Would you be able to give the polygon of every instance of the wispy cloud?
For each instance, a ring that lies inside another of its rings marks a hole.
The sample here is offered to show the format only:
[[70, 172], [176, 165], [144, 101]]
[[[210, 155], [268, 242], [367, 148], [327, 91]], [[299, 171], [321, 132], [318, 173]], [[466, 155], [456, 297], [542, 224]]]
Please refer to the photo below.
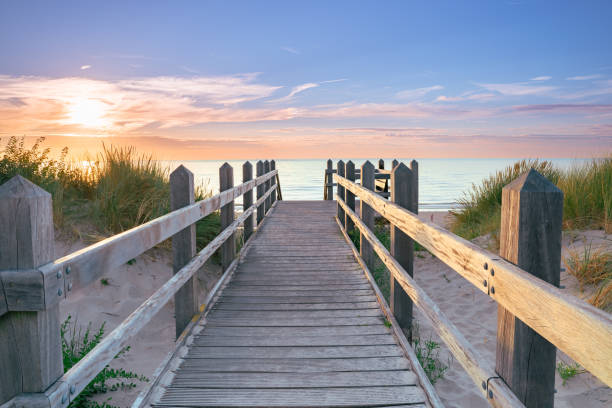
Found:
[[306, 83], [296, 86], [292, 88], [289, 94], [283, 97], [275, 99], [268, 101], [270, 103], [284, 103], [289, 101], [293, 99], [296, 95], [305, 91], [309, 89], [315, 88], [325, 84], [335, 83], [347, 81], [346, 77], [341, 79], [337, 79], [322, 81], [317, 83], [315, 82]]
[[296, 48], [288, 46], [283, 46], [282, 45], [281, 50], [294, 54], [298, 55], [301, 53]]
[[547, 81], [553, 78], [550, 76], [538, 76], [530, 79], [532, 81]]
[[558, 88], [552, 86], [534, 85], [530, 83], [522, 82], [517, 83], [477, 83], [477, 85], [490, 91], [493, 91], [503, 95], [512, 96], [520, 96], [542, 94], [548, 93]]
[[604, 77], [600, 74], [592, 74], [594, 75], [575, 76], [569, 77], [565, 79], [567, 80], [578, 81], [582, 81], [598, 79]]
[[90, 65], [83, 65], [79, 68], [82, 70], [87, 70], [91, 68], [93, 67]]
[[439, 91], [445, 88], [440, 85], [435, 85], [433, 86], [420, 88], [401, 91], [396, 94], [397, 98], [408, 99], [417, 99], [422, 97], [431, 92]]
[[467, 101], [465, 100], [472, 101], [487, 100], [495, 97], [495, 94], [484, 92], [478, 92], [470, 91], [463, 94], [459, 96], [448, 96], [442, 95], [436, 98], [436, 102], [450, 102]]

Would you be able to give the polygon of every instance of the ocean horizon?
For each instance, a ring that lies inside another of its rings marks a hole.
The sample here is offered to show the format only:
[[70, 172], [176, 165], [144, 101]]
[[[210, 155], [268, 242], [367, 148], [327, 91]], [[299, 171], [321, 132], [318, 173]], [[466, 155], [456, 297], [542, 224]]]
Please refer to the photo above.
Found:
[[[517, 158], [495, 158], [491, 159], [473, 158], [446, 158], [428, 159], [416, 159], [419, 166], [419, 209], [423, 211], [445, 211], [461, 208], [457, 201], [468, 192], [473, 184], [479, 185], [484, 179], [521, 159]], [[324, 173], [327, 159], [280, 159], [276, 161], [284, 201], [285, 200], [323, 200]], [[242, 183], [242, 165], [247, 160], [173, 160], [162, 162], [173, 169], [182, 164], [194, 173], [195, 183], [217, 193], [219, 188], [219, 167], [227, 162], [234, 168], [234, 185]], [[545, 159], [560, 168], [568, 168], [575, 164], [582, 163], [590, 159], [566, 158]], [[353, 160], [357, 169], [367, 160], [378, 166], [378, 159], [350, 159], [344, 159], [344, 161]], [[385, 157], [385, 169], [390, 169], [392, 160]], [[396, 159], [408, 165], [412, 159]], [[253, 165], [255, 174], [255, 160], [250, 160]], [[241, 200], [237, 199], [237, 204], [241, 205]], [[334, 161], [335, 168], [339, 159]]]

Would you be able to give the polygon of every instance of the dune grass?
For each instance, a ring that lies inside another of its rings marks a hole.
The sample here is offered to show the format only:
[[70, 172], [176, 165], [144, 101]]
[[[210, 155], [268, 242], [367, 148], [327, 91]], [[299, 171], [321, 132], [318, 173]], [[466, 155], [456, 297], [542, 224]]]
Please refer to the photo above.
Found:
[[[26, 148], [23, 138], [11, 137], [0, 151], [0, 184], [19, 174], [53, 194], [54, 220], [57, 227], [67, 227], [80, 236], [79, 228], [86, 226], [101, 238], [118, 233], [156, 218], [170, 212], [170, 201], [169, 168], [164, 167], [151, 156], [140, 154], [132, 148], [118, 148], [111, 146], [103, 146], [103, 150], [94, 159], [79, 163], [67, 159], [68, 148], [63, 149], [58, 159], [50, 158], [50, 148], [42, 148], [45, 138], [39, 138], [33, 146]], [[202, 248], [220, 232], [220, 221], [218, 213], [213, 213], [196, 223], [197, 248]], [[197, 186], [195, 193], [196, 202], [212, 194], [202, 186]]]

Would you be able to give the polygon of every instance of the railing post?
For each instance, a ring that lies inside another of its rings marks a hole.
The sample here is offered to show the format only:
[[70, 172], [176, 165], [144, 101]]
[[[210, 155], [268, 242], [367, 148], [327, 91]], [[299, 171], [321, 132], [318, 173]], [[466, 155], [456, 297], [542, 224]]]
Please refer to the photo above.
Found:
[[385, 168], [385, 164], [383, 159], [379, 159], [378, 164], [378, 169], [383, 169]]
[[[270, 196], [271, 205], [275, 204], [276, 198], [276, 177], [271, 178], [271, 187], [275, 187]], [[275, 160], [271, 160], [270, 163], [270, 170], [272, 171], [276, 169], [276, 165]]]
[[333, 164], [331, 159], [328, 159], [327, 164], [327, 166], [325, 174], [325, 188], [326, 188], [325, 192], [326, 192], [325, 196], [325, 200], [333, 200]]
[[[194, 315], [198, 313], [198, 302], [196, 281], [192, 278], [175, 294], [175, 327], [176, 337], [177, 339], [189, 323]], [[170, 199], [171, 211], [173, 211], [194, 203], [195, 199], [194, 192], [194, 177], [192, 172], [182, 165], [179, 165], [170, 175]], [[193, 224], [172, 236], [173, 262], [173, 273], [176, 273], [192, 259], [196, 253], [196, 226]]]
[[[257, 226], [262, 222], [265, 215], [265, 206], [262, 202], [257, 208]], [[264, 164], [260, 159], [256, 164], [256, 174], [257, 178], [264, 174]], [[265, 183], [257, 186], [257, 201], [264, 195], [264, 191]]]
[[[337, 175], [341, 177], [345, 177], [345, 163], [340, 159], [337, 163]], [[337, 204], [338, 218], [343, 226], [345, 226], [345, 215], [344, 211], [340, 205], [341, 204]], [[339, 196], [340, 200], [345, 201], [345, 188], [338, 183], [337, 190], [337, 195]]]
[[[411, 170], [405, 164], [401, 163], [393, 168], [391, 175], [391, 201], [400, 206], [414, 213], [418, 213], [418, 200], [415, 200], [414, 190], [416, 186], [415, 182], [419, 174]], [[398, 323], [410, 341], [413, 339], [411, 335], [412, 329], [411, 325], [412, 319], [412, 301], [391, 274], [390, 281], [390, 307]], [[414, 248], [413, 240], [406, 234], [395, 226], [391, 226], [391, 234], [390, 253], [406, 271], [411, 276], [413, 276]]]
[[[345, 166], [345, 177], [350, 181], [355, 182], [355, 167], [353, 162], [349, 160]], [[355, 211], [355, 195], [350, 190], [346, 189], [345, 192], [345, 201], [347, 205], [351, 210]], [[349, 232], [354, 230], [354, 223], [348, 214], [345, 214], [345, 223], [344, 223], [346, 231]]]
[[393, 159], [392, 164], [392, 169], [391, 167], [392, 171], [399, 163], [399, 162], [397, 159]]
[[[225, 271], [234, 260], [236, 250], [235, 239], [235, 234], [233, 234], [221, 245], [221, 262], [222, 270]], [[219, 168], [220, 192], [233, 188], [234, 186], [233, 168], [226, 162]], [[231, 224], [234, 220], [234, 202], [233, 200], [221, 208], [220, 215], [221, 230], [223, 230]]]
[[[367, 189], [374, 191], [375, 180], [374, 175], [375, 169], [371, 162], [367, 161], [361, 166], [361, 186]], [[360, 254], [369, 268], [374, 268], [374, 258], [373, 249], [371, 245], [364, 236], [364, 234], [360, 234]], [[360, 216], [362, 220], [371, 231], [374, 231], [374, 210], [362, 200], [360, 200]]]
[[[0, 317], [0, 405], [22, 392], [43, 392], [63, 374], [62, 352], [60, 338], [59, 301], [46, 310], [29, 312], [7, 312]], [[15, 176], [0, 187], [0, 270], [27, 271], [35, 268], [54, 260], [54, 227], [51, 195], [41, 188], [20, 176]], [[2, 293], [0, 297], [0, 312], [5, 312], [8, 308]], [[64, 271], [57, 271], [57, 276], [60, 280]], [[61, 288], [55, 296], [63, 296]], [[0, 291], [4, 291], [0, 280]]]
[[[246, 219], [244, 223], [244, 242], [246, 242], [252, 234], [253, 232], [255, 220], [255, 215], [254, 213]], [[242, 167], [243, 179], [243, 183], [253, 180], [253, 171], [252, 164], [247, 160]], [[251, 189], [243, 194], [243, 212], [253, 205], [253, 189]]]
[[[533, 275], [555, 286], [559, 286], [560, 274], [563, 193], [551, 182], [536, 171], [532, 169], [503, 188], [500, 239], [500, 256]], [[498, 306], [496, 370], [520, 400], [528, 407], [552, 407], [554, 399], [556, 348], [532, 329], [502, 307]], [[488, 292], [495, 297], [495, 288], [492, 284]], [[495, 272], [493, 268], [489, 268], [492, 276]]]
[[[269, 210], [271, 205], [270, 200], [270, 196], [269, 196], [264, 200], [265, 204], [265, 210], [264, 214], [267, 214]], [[270, 163], [267, 159], [265, 162], [264, 160], [264, 174], [265, 174], [269, 173], [270, 169]], [[265, 183], [264, 194], [269, 190], [271, 182], [269, 178]]]

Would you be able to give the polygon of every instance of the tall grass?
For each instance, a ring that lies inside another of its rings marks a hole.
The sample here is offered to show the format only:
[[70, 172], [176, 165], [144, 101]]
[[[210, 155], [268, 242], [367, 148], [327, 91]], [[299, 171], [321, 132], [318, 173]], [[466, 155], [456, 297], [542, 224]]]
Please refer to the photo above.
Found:
[[523, 160], [495, 173], [478, 185], [473, 184], [471, 189], [459, 200], [462, 209], [453, 212], [454, 219], [450, 229], [455, 233], [469, 239], [489, 233], [498, 234], [501, 218], [501, 196], [503, 187], [531, 168], [535, 169], [559, 187], [564, 192], [564, 228], [569, 229], [584, 228], [605, 229], [608, 233], [612, 232], [612, 155], [605, 158], [593, 160], [585, 164], [575, 165], [566, 170], [557, 169], [551, 162], [536, 160]]
[[[89, 160], [85, 166], [67, 159], [68, 148], [63, 149], [59, 159], [50, 158], [50, 148], [42, 148], [45, 139], [40, 137], [30, 149], [24, 146], [24, 138], [11, 137], [0, 152], [0, 185], [19, 173], [51, 193], [53, 197], [55, 222], [58, 227], [68, 224], [72, 225], [81, 223], [91, 225], [95, 231], [103, 235], [112, 235], [154, 219], [170, 211], [170, 202], [169, 169], [163, 166], [149, 155], [138, 154], [133, 147], [121, 148], [106, 145], [94, 160]], [[198, 247], [202, 248], [219, 233], [220, 225], [218, 213], [214, 213], [196, 223], [196, 232]], [[211, 192], [198, 185], [195, 199], [200, 200], [210, 196]]]

